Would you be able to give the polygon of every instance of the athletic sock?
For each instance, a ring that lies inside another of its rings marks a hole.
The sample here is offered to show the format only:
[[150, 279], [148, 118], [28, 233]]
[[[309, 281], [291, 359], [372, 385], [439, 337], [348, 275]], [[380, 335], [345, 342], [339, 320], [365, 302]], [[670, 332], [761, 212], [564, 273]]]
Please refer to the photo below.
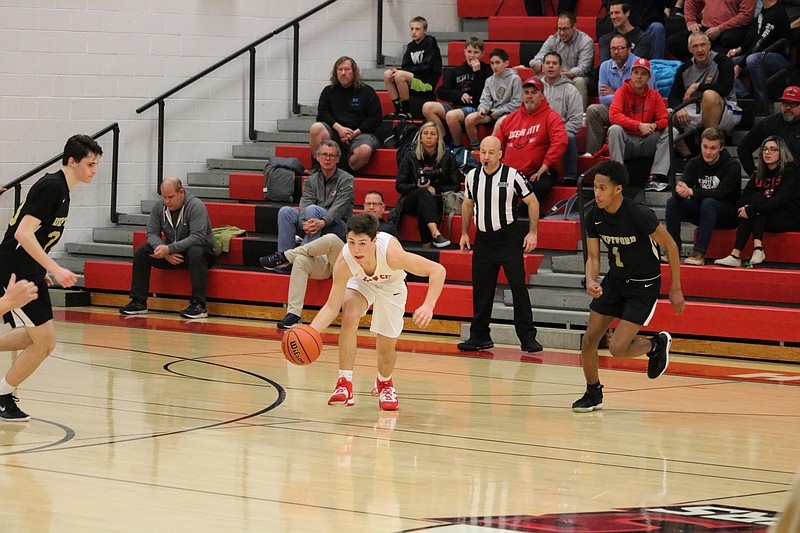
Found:
[[378, 380], [381, 382], [387, 382], [391, 380], [391, 373], [388, 378], [383, 376], [379, 373], [378, 376]]
[[401, 112], [408, 114], [410, 114], [410, 100], [400, 100], [399, 103], [400, 108]]
[[341, 378], [343, 377], [348, 380], [352, 382], [353, 372], [352, 370], [341, 370], [340, 368], [339, 373], [339, 377]]
[[598, 389], [602, 387], [600, 382], [598, 381], [597, 383], [591, 384], [587, 384], [587, 389]]
[[397, 99], [392, 101], [394, 105], [395, 110], [397, 113], [401, 113], [403, 110], [402, 111], [401, 100], [399, 99]]
[[0, 382], [0, 396], [10, 394], [14, 392], [15, 388], [15, 387], [9, 385], [4, 376]]
[[654, 336], [649, 339], [651, 343], [651, 348], [647, 353], [648, 356], [651, 356], [655, 354], [659, 347], [657, 336]]

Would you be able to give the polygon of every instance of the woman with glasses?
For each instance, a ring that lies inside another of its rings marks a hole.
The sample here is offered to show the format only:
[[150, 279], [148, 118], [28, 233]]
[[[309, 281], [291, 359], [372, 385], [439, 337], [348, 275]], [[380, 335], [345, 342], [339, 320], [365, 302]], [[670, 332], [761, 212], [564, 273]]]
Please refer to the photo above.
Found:
[[733, 249], [729, 255], [714, 262], [719, 266], [738, 267], [742, 265], [740, 254], [751, 233], [753, 237], [754, 249], [750, 262], [751, 266], [765, 262], [766, 257], [763, 247], [762, 239], [765, 231], [775, 232], [800, 231], [800, 186], [797, 169], [793, 163], [794, 159], [783, 139], [776, 136], [769, 136], [762, 143], [756, 171], [743, 190], [738, 206], [739, 223]]
[[400, 162], [396, 185], [396, 189], [401, 196], [390, 218], [399, 222], [401, 214], [410, 214], [417, 217], [419, 232], [423, 247], [429, 247], [431, 242], [439, 249], [450, 245], [450, 241], [441, 234], [437, 223], [441, 218], [443, 207], [442, 194], [448, 191], [460, 191], [460, 173], [452, 154], [445, 149], [443, 140], [435, 123], [427, 121], [420, 129], [414, 146]]

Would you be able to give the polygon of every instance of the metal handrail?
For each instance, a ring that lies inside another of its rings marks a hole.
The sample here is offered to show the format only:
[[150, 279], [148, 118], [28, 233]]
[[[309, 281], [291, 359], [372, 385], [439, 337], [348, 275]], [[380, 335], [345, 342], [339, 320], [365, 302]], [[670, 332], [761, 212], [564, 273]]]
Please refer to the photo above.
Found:
[[[113, 132], [112, 146], [113, 144], [111, 178], [111, 213], [110, 218], [113, 223], [118, 223], [119, 215], [116, 210], [117, 186], [118, 182], [119, 150], [119, 139], [120, 129], [118, 123], [115, 122], [107, 126], [90, 137], [95, 140], [110, 132]], [[21, 184], [30, 177], [37, 175], [48, 167], [62, 159], [64, 153], [62, 152], [3, 186], [7, 189], [15, 188], [15, 204], [14, 211], [18, 209], [21, 202]]]
[[[245, 54], [249, 53], [249, 140], [257, 140], [257, 132], [255, 128], [256, 47], [291, 28], [293, 32], [292, 106], [293, 114], [300, 114], [299, 94], [299, 23], [339, 0], [326, 0], [317, 6], [277, 28], [268, 34], [252, 42], [200, 72], [158, 96], [137, 109], [135, 113], [140, 114], [154, 106], [158, 106], [157, 190], [160, 191], [160, 185], [163, 180], [164, 166], [164, 144], [165, 102], [169, 97], [225, 65]], [[376, 57], [378, 66], [384, 63], [384, 57], [382, 53], [383, 19], [383, 0], [378, 0], [377, 42]]]

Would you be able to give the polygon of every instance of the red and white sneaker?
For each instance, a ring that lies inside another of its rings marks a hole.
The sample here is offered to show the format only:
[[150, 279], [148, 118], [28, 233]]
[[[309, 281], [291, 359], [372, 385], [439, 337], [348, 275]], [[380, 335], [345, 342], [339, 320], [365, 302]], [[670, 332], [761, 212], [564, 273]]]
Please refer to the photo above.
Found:
[[375, 388], [372, 392], [372, 396], [378, 396], [379, 400], [379, 405], [382, 410], [390, 411], [394, 411], [398, 409], [398, 404], [399, 404], [396, 391], [394, 387], [391, 379], [385, 382], [380, 381], [376, 377]]
[[353, 389], [352, 382], [343, 377], [340, 377], [337, 382], [335, 389], [328, 401], [328, 405], [332, 405], [336, 403], [343, 403], [347, 406], [354, 406], [355, 402], [353, 394]]

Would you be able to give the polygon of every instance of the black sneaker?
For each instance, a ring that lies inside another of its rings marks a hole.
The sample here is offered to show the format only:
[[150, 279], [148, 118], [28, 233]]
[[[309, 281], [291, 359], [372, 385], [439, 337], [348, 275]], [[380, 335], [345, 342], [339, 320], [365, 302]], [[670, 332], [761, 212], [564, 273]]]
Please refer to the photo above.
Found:
[[486, 350], [490, 349], [494, 347], [493, 341], [490, 340], [486, 341], [479, 341], [471, 339], [468, 340], [457, 344], [457, 348], [461, 351], [477, 351]]
[[301, 317], [296, 315], [292, 313], [287, 313], [283, 319], [278, 322], [277, 327], [279, 329], [290, 329], [295, 326], [302, 323]]
[[188, 319], [193, 319], [204, 318], [208, 317], [207, 309], [203, 305], [198, 302], [190, 302], [190, 305], [179, 313], [181, 317]]
[[146, 303], [141, 301], [131, 300], [128, 304], [123, 307], [119, 309], [120, 314], [127, 315], [133, 315], [144, 314], [148, 313], [148, 309]]
[[651, 379], [655, 379], [662, 375], [668, 367], [669, 361], [669, 352], [672, 342], [671, 335], [667, 332], [663, 331], [654, 337], [656, 344], [656, 349], [652, 354], [648, 353], [649, 358], [647, 375]]
[[439, 248], [443, 248], [449, 246], [451, 243], [451, 241], [447, 239], [442, 235], [441, 234], [439, 235], [433, 239], [432, 243], [433, 243], [434, 247]]
[[590, 412], [594, 410], [602, 409], [603, 405], [603, 397], [602, 390], [603, 386], [601, 385], [595, 387], [587, 387], [586, 391], [583, 396], [572, 404], [572, 410], [575, 412]]
[[521, 350], [525, 352], [532, 353], [543, 351], [543, 347], [535, 338], [521, 344]]
[[31, 417], [27, 414], [20, 410], [17, 404], [18, 399], [10, 393], [4, 395], [0, 395], [0, 419], [9, 422], [22, 422], [29, 421]]
[[262, 257], [259, 260], [262, 267], [268, 270], [274, 270], [279, 268], [283, 268], [287, 267], [290, 263], [286, 259], [282, 252], [276, 252], [276, 253]]

